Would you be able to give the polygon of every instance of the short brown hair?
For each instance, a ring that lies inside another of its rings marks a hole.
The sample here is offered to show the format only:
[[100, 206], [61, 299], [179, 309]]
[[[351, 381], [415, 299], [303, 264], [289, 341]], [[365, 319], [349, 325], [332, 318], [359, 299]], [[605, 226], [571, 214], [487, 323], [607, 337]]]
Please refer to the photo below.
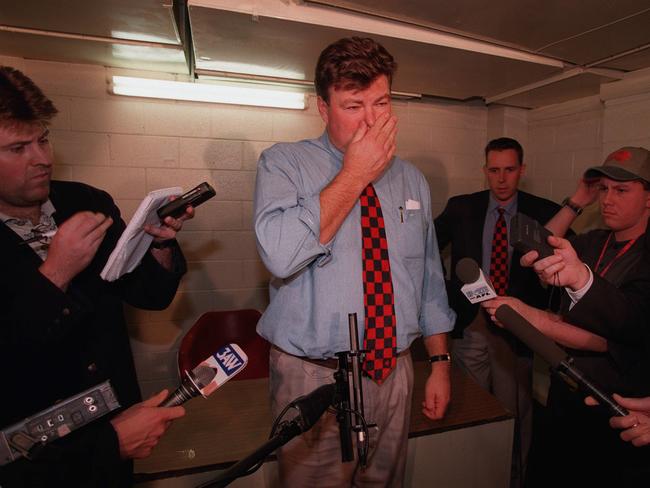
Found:
[[519, 165], [523, 165], [523, 159], [524, 155], [522, 147], [518, 141], [514, 139], [506, 137], [503, 137], [492, 140], [486, 145], [485, 152], [486, 164], [489, 151], [495, 151], [499, 152], [511, 149], [516, 152]]
[[28, 124], [38, 122], [47, 124], [58, 112], [53, 103], [34, 82], [20, 71], [8, 66], [0, 66], [0, 124]]
[[397, 64], [392, 56], [382, 45], [370, 38], [352, 37], [341, 39], [327, 46], [320, 54], [315, 71], [315, 86], [316, 92], [325, 102], [329, 101], [328, 89], [332, 86], [336, 89], [366, 89], [379, 75], [386, 75], [390, 86], [394, 74], [397, 68]]

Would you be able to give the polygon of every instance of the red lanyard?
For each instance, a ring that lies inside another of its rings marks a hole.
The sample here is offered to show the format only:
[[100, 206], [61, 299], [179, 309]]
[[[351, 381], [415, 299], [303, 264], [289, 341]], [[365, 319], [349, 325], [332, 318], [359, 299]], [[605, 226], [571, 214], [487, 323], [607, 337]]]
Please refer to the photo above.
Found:
[[[634, 238], [627, 242], [627, 243], [605, 267], [602, 271], [598, 273], [602, 278], [605, 275], [614, 262], [626, 253], [632, 246], [636, 242], [637, 238]], [[609, 236], [602, 249], [600, 255], [596, 264], [594, 270], [597, 271], [603, 258], [607, 248], [612, 236], [613, 232], [610, 232]]]

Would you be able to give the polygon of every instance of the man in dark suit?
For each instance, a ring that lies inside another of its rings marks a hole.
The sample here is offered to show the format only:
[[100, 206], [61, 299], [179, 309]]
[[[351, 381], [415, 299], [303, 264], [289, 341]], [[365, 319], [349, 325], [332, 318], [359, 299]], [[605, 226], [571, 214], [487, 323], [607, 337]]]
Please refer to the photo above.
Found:
[[100, 273], [125, 227], [118, 208], [107, 193], [81, 183], [52, 181], [53, 153], [48, 138], [48, 124], [57, 112], [52, 103], [32, 81], [18, 70], [0, 66], [0, 270], [0, 369], [3, 373], [0, 387], [6, 394], [0, 408], [0, 428], [7, 427], [84, 390], [110, 380], [123, 409], [99, 419], [47, 445], [32, 459], [21, 458], [0, 468], [0, 485], [5, 488], [55, 486], [122, 487], [131, 485], [132, 459], [147, 456], [174, 418], [184, 415], [183, 407], [159, 408], [166, 395], [165, 390], [142, 403], [122, 309], [123, 301], [142, 308], [162, 309], [172, 301], [186, 263], [174, 238], [188, 214], [178, 219], [167, 218], [162, 226], [145, 228], [154, 238], [154, 243], [138, 267], [118, 280], [110, 283], [100, 278]]
[[[493, 393], [516, 417], [511, 487], [520, 487], [524, 475], [532, 426], [532, 353], [522, 344], [498, 328], [488, 324], [485, 314], [478, 305], [471, 305], [460, 291], [462, 284], [455, 274], [456, 265], [461, 258], [469, 257], [479, 263], [485, 274], [495, 281], [501, 276], [501, 294], [515, 296], [532, 305], [543, 308], [547, 306], [548, 294], [533, 271], [520, 267], [519, 256], [506, 242], [511, 219], [518, 211], [542, 223], [548, 221], [561, 207], [553, 202], [518, 190], [519, 182], [525, 171], [522, 147], [515, 139], [499, 138], [489, 142], [485, 149], [486, 162], [483, 169], [490, 190], [450, 198], [443, 212], [434, 220], [440, 251], [451, 245], [451, 276], [448, 292], [451, 307], [457, 312], [457, 319], [452, 335], [454, 339], [453, 356], [485, 389]], [[496, 256], [500, 253], [504, 254], [501, 269]], [[499, 241], [506, 244], [499, 249]]]

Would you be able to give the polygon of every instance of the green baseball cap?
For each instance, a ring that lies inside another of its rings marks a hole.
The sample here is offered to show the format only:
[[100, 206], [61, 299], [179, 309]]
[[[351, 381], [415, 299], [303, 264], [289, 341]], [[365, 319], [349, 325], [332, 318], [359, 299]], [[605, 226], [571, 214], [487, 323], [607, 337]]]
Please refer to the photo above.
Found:
[[629, 181], [641, 179], [650, 184], [650, 151], [642, 147], [624, 147], [615, 151], [608, 156], [602, 166], [589, 167], [584, 173], [584, 177], [588, 179], [604, 176], [616, 181]]

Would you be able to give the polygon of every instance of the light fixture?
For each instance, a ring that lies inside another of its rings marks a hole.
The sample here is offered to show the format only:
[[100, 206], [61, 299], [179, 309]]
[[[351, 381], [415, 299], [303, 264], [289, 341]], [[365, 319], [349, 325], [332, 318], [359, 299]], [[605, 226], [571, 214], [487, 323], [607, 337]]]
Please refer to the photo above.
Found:
[[260, 85], [226, 83], [220, 84], [196, 83], [160, 80], [120, 76], [112, 76], [112, 92], [117, 95], [206, 102], [255, 106], [295, 109], [301, 110], [305, 108], [305, 96], [304, 92], [291, 91]]

